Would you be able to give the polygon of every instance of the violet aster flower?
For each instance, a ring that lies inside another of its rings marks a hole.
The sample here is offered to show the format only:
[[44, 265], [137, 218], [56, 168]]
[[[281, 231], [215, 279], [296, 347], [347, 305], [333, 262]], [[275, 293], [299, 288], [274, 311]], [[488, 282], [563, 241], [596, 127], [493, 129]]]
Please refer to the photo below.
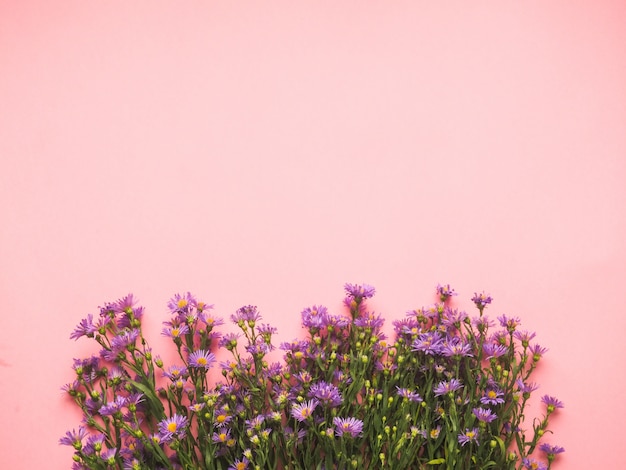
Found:
[[438, 284], [436, 290], [441, 302], [445, 302], [446, 301], [452, 296], [456, 296], [457, 294], [450, 286], [449, 284], [444, 285]]
[[191, 306], [197, 304], [196, 300], [189, 291], [184, 294], [175, 294], [173, 298], [169, 300], [167, 306], [171, 313], [181, 313], [186, 314]]
[[249, 464], [249, 460], [245, 457], [241, 458], [243, 459], [235, 459], [233, 463], [233, 465], [229, 466], [227, 470], [247, 470]]
[[461, 432], [458, 436], [458, 442], [463, 446], [465, 446], [465, 444], [473, 442], [477, 443], [478, 441], [478, 428], [474, 428], [472, 429], [466, 429], [462, 434]]
[[490, 423], [491, 422], [497, 418], [497, 416], [492, 410], [488, 409], [481, 408], [479, 407], [480, 408], [475, 408], [472, 410], [474, 415], [475, 415], [478, 420], [486, 423]]
[[184, 438], [188, 424], [188, 421], [186, 417], [179, 415], [176, 412], [172, 417], [164, 419], [158, 423], [158, 427], [162, 440], [166, 441], [170, 441], [174, 438]]
[[301, 422], [306, 421], [310, 417], [311, 417], [313, 412], [318, 405], [318, 401], [314, 399], [301, 403], [293, 404], [291, 411], [291, 415], [297, 420]]
[[75, 329], [70, 335], [70, 339], [77, 339], [83, 336], [89, 337], [93, 337], [96, 332], [98, 331], [98, 327], [93, 323], [93, 315], [88, 313], [87, 318], [80, 321], [79, 325]]
[[64, 437], [60, 438], [59, 444], [71, 446], [78, 450], [82, 449], [82, 441], [87, 435], [87, 430], [83, 426], [79, 426], [77, 432], [76, 430], [68, 431]]
[[335, 431], [337, 435], [341, 437], [347, 434], [351, 437], [355, 437], [359, 436], [362, 432], [363, 426], [363, 421], [352, 417], [346, 418], [335, 417], [333, 420], [333, 423], [336, 427]]
[[419, 394], [419, 393], [410, 390], [405, 388], [401, 388], [397, 386], [396, 387], [399, 396], [413, 402], [422, 402], [423, 400]]
[[480, 403], [492, 405], [496, 405], [504, 403], [504, 399], [502, 398], [504, 395], [502, 391], [495, 387], [493, 387], [488, 389], [480, 400]]
[[320, 381], [311, 385], [309, 392], [309, 396], [318, 400], [322, 404], [329, 407], [335, 407], [339, 405], [344, 401], [337, 387], [324, 381]]
[[375, 289], [373, 286], [366, 284], [362, 284], [362, 285], [346, 283], [343, 287], [349, 296], [358, 301], [359, 300], [373, 297], [375, 294]]
[[302, 325], [306, 328], [315, 328], [320, 329], [327, 325], [326, 324], [328, 313], [327, 308], [323, 306], [314, 306], [304, 309], [301, 313], [302, 321]]
[[565, 452], [565, 450], [563, 447], [555, 445], [551, 445], [547, 443], [544, 443], [540, 445], [540, 450], [544, 452], [549, 455], [552, 454], [554, 455]]
[[543, 355], [548, 351], [548, 349], [540, 346], [541, 345], [535, 344], [530, 346], [529, 351], [532, 356], [534, 361], [536, 362], [540, 360]]
[[520, 325], [521, 321], [519, 317], [507, 317], [506, 315], [502, 315], [498, 317], [497, 317], [502, 327], [507, 329], [508, 332], [514, 332], [516, 328]]
[[483, 293], [477, 294], [479, 293], [474, 293], [474, 297], [470, 300], [474, 303], [481, 313], [486, 306], [492, 302], [492, 297], [487, 294]]
[[170, 338], [174, 340], [180, 339], [183, 336], [190, 332], [189, 327], [185, 324], [180, 324], [176, 325], [169, 322], [164, 322], [164, 324], [168, 325], [167, 327], [162, 329], [162, 335]]
[[497, 358], [502, 356], [508, 352], [508, 348], [504, 345], [490, 342], [483, 344], [483, 351], [485, 354], [485, 359]]
[[244, 306], [238, 309], [235, 314], [231, 315], [231, 320], [241, 326], [244, 322], [248, 324], [248, 326], [253, 326], [255, 322], [261, 319], [260, 311], [259, 313], [256, 306], [247, 305], [249, 306]]
[[429, 355], [436, 355], [440, 354], [442, 349], [443, 339], [442, 335], [439, 332], [435, 331], [420, 334], [417, 339], [414, 340], [411, 346], [413, 351], [419, 351]]
[[459, 380], [453, 378], [449, 381], [441, 381], [438, 385], [433, 391], [434, 391], [435, 396], [439, 396], [449, 394], [447, 393], [452, 393], [458, 390], [463, 387], [463, 386]]
[[189, 366], [195, 368], [202, 368], [208, 370], [215, 361], [216, 359], [214, 354], [205, 350], [200, 349], [190, 354], [188, 358], [189, 362]]
[[563, 408], [564, 406], [562, 402], [556, 398], [548, 395], [544, 395], [541, 400], [547, 407], [548, 414], [549, 413], [551, 413], [555, 411], [555, 410], [559, 408]]
[[469, 343], [465, 343], [461, 340], [457, 338], [457, 339], [445, 343], [441, 349], [441, 353], [443, 356], [450, 357], [458, 358], [463, 357], [473, 357], [472, 348]]
[[547, 470], [548, 467], [543, 463], [534, 459], [530, 458], [523, 458], [522, 460], [523, 468], [524, 468], [528, 470]]

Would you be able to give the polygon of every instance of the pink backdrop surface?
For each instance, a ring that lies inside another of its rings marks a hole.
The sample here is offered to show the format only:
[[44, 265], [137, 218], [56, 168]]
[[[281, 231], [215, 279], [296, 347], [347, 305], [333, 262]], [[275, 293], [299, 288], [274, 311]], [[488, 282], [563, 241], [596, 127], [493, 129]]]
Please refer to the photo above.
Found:
[[626, 408], [624, 396], [626, 253], [626, 3], [618, 1], [435, 2], [431, 1], [257, 2], [0, 1], [0, 294], [3, 322], [0, 337], [0, 469], [69, 469], [73, 450], [57, 445], [58, 438], [80, 421], [59, 388], [73, 379], [72, 358], [97, 352], [88, 341], [69, 341], [69, 335], [79, 320], [102, 304], [133, 292], [148, 310], [147, 333], [158, 351], [167, 298], [188, 290], [214, 305], [224, 319], [241, 305], [256, 304], [284, 342], [298, 336], [299, 311], [316, 302], [338, 311], [344, 282], [368, 282], [378, 289], [372, 306], [392, 321], [411, 309], [432, 303], [436, 283], [451, 283], [460, 294], [457, 304], [469, 310], [472, 293], [484, 290], [494, 295], [490, 315], [517, 315], [549, 350], [539, 371], [539, 392], [559, 397], [567, 407], [554, 419], [549, 442], [566, 447], [557, 469], [626, 468], [626, 457], [621, 448]]

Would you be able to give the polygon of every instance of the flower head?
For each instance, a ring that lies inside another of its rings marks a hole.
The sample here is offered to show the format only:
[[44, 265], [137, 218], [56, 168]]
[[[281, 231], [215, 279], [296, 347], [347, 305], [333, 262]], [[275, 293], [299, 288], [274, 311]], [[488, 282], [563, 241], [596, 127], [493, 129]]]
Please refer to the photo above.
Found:
[[363, 421], [352, 417], [346, 418], [335, 417], [333, 420], [333, 423], [336, 427], [335, 432], [339, 437], [343, 436], [347, 434], [351, 437], [355, 437], [359, 436], [362, 432], [363, 428]]
[[302, 403], [298, 403], [293, 405], [291, 411], [291, 415], [297, 420], [301, 422], [305, 421], [312, 416], [313, 412], [317, 406], [319, 402], [313, 398], [312, 400], [306, 401]]
[[478, 441], [478, 432], [479, 432], [478, 428], [468, 429], [466, 427], [466, 430], [458, 435], [458, 441], [463, 447], [467, 444], [472, 442], [477, 443]]
[[375, 294], [375, 289], [373, 286], [366, 284], [362, 284], [362, 285], [346, 283], [344, 286], [346, 293], [355, 300], [359, 300], [373, 297]]
[[455, 392], [456, 391], [463, 387], [463, 386], [459, 380], [453, 378], [449, 381], [441, 381], [438, 385], [434, 390], [436, 396], [446, 395], [446, 394]]
[[208, 370], [216, 359], [214, 354], [205, 350], [200, 349], [190, 354], [188, 358], [189, 362], [189, 366], [196, 368], [200, 368]]
[[541, 400], [547, 407], [548, 414], [549, 413], [553, 413], [556, 409], [563, 408], [564, 406], [562, 402], [556, 398], [552, 396], [546, 395], [544, 395]]

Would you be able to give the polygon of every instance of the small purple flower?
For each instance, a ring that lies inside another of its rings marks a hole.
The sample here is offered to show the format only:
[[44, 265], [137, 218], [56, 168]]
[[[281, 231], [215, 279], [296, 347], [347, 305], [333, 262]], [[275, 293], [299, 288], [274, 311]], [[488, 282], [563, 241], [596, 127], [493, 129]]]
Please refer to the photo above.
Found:
[[165, 441], [170, 441], [174, 438], [184, 438], [188, 422], [187, 418], [183, 416], [179, 415], [175, 413], [172, 417], [164, 419], [158, 423], [159, 432], [162, 440]]
[[491, 410], [482, 408], [478, 407], [480, 408], [475, 408], [472, 410], [477, 419], [482, 422], [489, 423], [496, 419], [497, 415]]
[[74, 447], [76, 450], [80, 450], [82, 447], [82, 441], [87, 435], [87, 430], [83, 427], [79, 425], [78, 431], [74, 430], [66, 432], [66, 435], [59, 440], [59, 445], [66, 445]]
[[449, 284], [444, 285], [438, 284], [436, 290], [441, 302], [445, 302], [446, 301], [452, 296], [456, 296], [457, 294], [450, 286]]
[[312, 384], [309, 390], [309, 397], [316, 398], [323, 406], [334, 407], [338, 406], [344, 401], [337, 387], [324, 381], [323, 381]]
[[463, 446], [465, 446], [465, 444], [473, 442], [477, 443], [478, 441], [478, 432], [479, 432], [478, 428], [468, 429], [466, 428], [465, 432], [459, 434], [458, 437], [458, 442]]
[[442, 355], [448, 357], [460, 358], [463, 357], [473, 357], [472, 348], [469, 343], [465, 343], [461, 340], [458, 339], [453, 341], [445, 342], [441, 350]]
[[190, 292], [183, 294], [175, 294], [173, 298], [169, 300], [167, 306], [171, 313], [181, 313], [186, 314], [189, 310], [189, 308], [197, 303], [196, 299], [192, 296]]
[[496, 358], [500, 357], [504, 355], [508, 352], [508, 348], [504, 345], [496, 343], [490, 342], [483, 344], [483, 351], [485, 354], [485, 359], [490, 360], [488, 359]]
[[548, 467], [543, 463], [531, 458], [522, 458], [523, 469], [524, 468], [528, 470], [547, 470]]
[[180, 324], [176, 325], [169, 322], [164, 322], [165, 325], [170, 325], [163, 329], [161, 334], [174, 340], [180, 339], [183, 336], [190, 332], [189, 327], [185, 324]]
[[183, 379], [188, 377], [188, 371], [186, 367], [182, 366], [175, 365], [171, 365], [168, 370], [163, 372], [163, 376], [166, 377], [172, 381], [175, 381], [179, 379], [184, 378]]
[[328, 316], [328, 312], [326, 307], [322, 306], [315, 306], [307, 308], [301, 312], [302, 321], [302, 325], [306, 328], [315, 328], [320, 329], [326, 326]]
[[80, 321], [79, 325], [75, 329], [70, 336], [70, 339], [77, 339], [83, 336], [89, 337], [93, 337], [96, 332], [98, 331], [98, 327], [93, 323], [93, 315], [88, 313], [87, 318]]
[[291, 411], [291, 415], [297, 420], [301, 422], [306, 421], [310, 417], [311, 417], [313, 412], [318, 405], [318, 401], [314, 399], [301, 403], [293, 404]]
[[375, 294], [375, 289], [373, 286], [366, 284], [362, 284], [362, 285], [346, 283], [343, 287], [349, 296], [358, 301], [359, 300], [373, 297]]
[[397, 386], [396, 387], [399, 396], [413, 402], [422, 402], [423, 400], [419, 394], [419, 393], [410, 390], [405, 388], [401, 388]]
[[346, 418], [335, 417], [333, 420], [333, 423], [336, 427], [335, 433], [340, 437], [346, 434], [353, 438], [358, 436], [362, 433], [363, 427], [363, 421], [352, 417]]
[[492, 297], [487, 294], [483, 293], [477, 294], [479, 293], [474, 293], [474, 297], [472, 297], [471, 301], [475, 304], [478, 309], [482, 312], [486, 305], [490, 304], [493, 300]]
[[428, 355], [436, 355], [440, 354], [442, 349], [443, 337], [439, 332], [435, 331], [436, 332], [429, 332], [420, 334], [416, 340], [411, 344], [412, 350], [422, 352]]
[[539, 386], [535, 383], [524, 383], [522, 379], [520, 378], [516, 380], [516, 384], [518, 388], [519, 391], [524, 394], [529, 394], [536, 390]]
[[518, 339], [524, 348], [528, 347], [529, 346], [529, 342], [536, 336], [536, 333], [532, 332], [524, 331], [515, 331], [514, 333], [514, 337]]
[[502, 315], [498, 317], [497, 317], [502, 327], [507, 329], [508, 332], [514, 332], [517, 327], [521, 324], [521, 321], [519, 317], [507, 317], [506, 315]]
[[434, 391], [435, 396], [439, 396], [449, 394], [447, 393], [452, 393], [458, 390], [463, 387], [463, 386], [459, 380], [453, 378], [449, 382], [441, 381], [438, 385], [433, 391]]
[[547, 407], [548, 414], [549, 413], [553, 413], [556, 409], [563, 408], [564, 406], [562, 402], [556, 398], [548, 395], [544, 395], [541, 400]]
[[543, 443], [540, 447], [540, 450], [547, 454], [548, 463], [549, 462], [555, 461], [554, 460], [558, 454], [565, 452], [565, 450], [562, 446], [551, 445], [547, 443]]
[[504, 403], [504, 399], [502, 398], [504, 395], [502, 391], [495, 387], [492, 387], [488, 389], [480, 400], [480, 403], [485, 404], [492, 405], [496, 405]]
[[529, 351], [532, 356], [534, 361], [536, 362], [540, 360], [543, 355], [548, 351], [548, 349], [540, 346], [541, 345], [535, 344], [530, 346]]
[[214, 354], [205, 350], [200, 349], [190, 354], [188, 358], [189, 362], [189, 366], [195, 368], [199, 368], [203, 369], [208, 370], [215, 361], [216, 359]]
[[227, 470], [245, 470], [248, 468], [249, 460], [245, 457], [241, 458], [243, 459], [236, 459], [233, 463], [233, 465], [229, 466]]
[[250, 322], [254, 323], [261, 319], [260, 311], [259, 313], [256, 306], [247, 305], [238, 309], [235, 314], [231, 315], [231, 320], [235, 323], [239, 324], [245, 322], [250, 323]]

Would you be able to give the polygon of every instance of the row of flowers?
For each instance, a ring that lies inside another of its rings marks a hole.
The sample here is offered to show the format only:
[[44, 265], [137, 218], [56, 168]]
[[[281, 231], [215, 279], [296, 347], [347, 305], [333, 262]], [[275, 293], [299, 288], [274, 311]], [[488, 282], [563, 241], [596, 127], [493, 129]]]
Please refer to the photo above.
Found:
[[[451, 306], [455, 291], [448, 285], [437, 285], [437, 304], [409, 311], [403, 319], [393, 322], [393, 337], [388, 339], [383, 331], [384, 318], [368, 309], [366, 301], [376, 293], [371, 285], [345, 284], [345, 314], [333, 314], [318, 304], [303, 310], [301, 316], [306, 338], [280, 344], [284, 361], [270, 363], [267, 358], [274, 347], [275, 327], [264, 323], [256, 306], [243, 306], [230, 317], [239, 332], [221, 334], [218, 330], [225, 322], [213, 314], [213, 308], [188, 293], [175, 295], [168, 303], [171, 318], [164, 323], [162, 334], [171, 339], [179, 360], [167, 365], [149, 346], [140, 329], [144, 311], [132, 294], [101, 308], [98, 315], [87, 315], [71, 334], [71, 338], [91, 338], [99, 344], [99, 354], [74, 361], [75, 380], [63, 387], [83, 412], [84, 423], [61, 438], [60, 443], [74, 447], [74, 469], [283, 469], [416, 468], [475, 469], [550, 469], [562, 447], [541, 441], [549, 430], [549, 417], [564, 405], [551, 395], [543, 395], [544, 415], [530, 420], [525, 414], [529, 400], [538, 387], [530, 378], [547, 349], [534, 342], [535, 333], [521, 329], [520, 318], [501, 314], [494, 322], [484, 312], [493, 299], [484, 293], [474, 295], [475, 317]], [[544, 457], [534, 456], [537, 448]]]

